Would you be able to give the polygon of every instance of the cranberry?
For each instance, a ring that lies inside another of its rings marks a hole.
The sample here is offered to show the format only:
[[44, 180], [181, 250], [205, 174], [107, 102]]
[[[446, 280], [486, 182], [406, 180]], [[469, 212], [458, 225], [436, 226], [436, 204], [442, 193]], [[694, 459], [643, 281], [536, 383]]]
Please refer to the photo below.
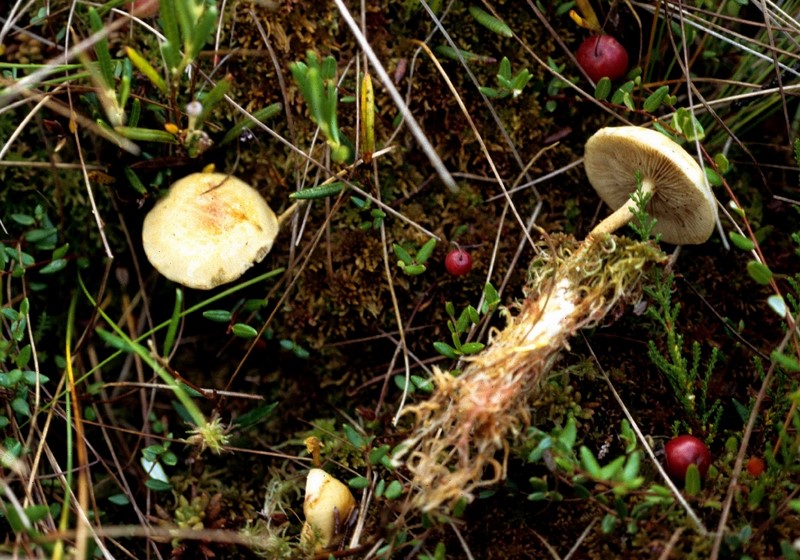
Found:
[[460, 276], [468, 273], [472, 267], [472, 258], [468, 252], [460, 248], [457, 248], [450, 251], [447, 255], [445, 261], [445, 266], [449, 274], [456, 276]]
[[628, 66], [628, 56], [624, 47], [614, 38], [608, 35], [594, 35], [584, 40], [576, 52], [577, 61], [591, 79], [595, 82], [599, 81], [602, 77], [607, 77], [612, 80], [622, 77], [626, 73]]
[[703, 441], [696, 437], [689, 435], [681, 435], [674, 438], [665, 445], [666, 469], [669, 475], [677, 481], [682, 481], [685, 479], [686, 471], [691, 464], [695, 464], [700, 472], [701, 477], [705, 476], [711, 463], [711, 455], [709, 449]]
[[751, 457], [747, 463], [747, 470], [750, 475], [754, 477], [758, 477], [764, 472], [765, 468], [765, 463], [762, 458], [756, 457]]

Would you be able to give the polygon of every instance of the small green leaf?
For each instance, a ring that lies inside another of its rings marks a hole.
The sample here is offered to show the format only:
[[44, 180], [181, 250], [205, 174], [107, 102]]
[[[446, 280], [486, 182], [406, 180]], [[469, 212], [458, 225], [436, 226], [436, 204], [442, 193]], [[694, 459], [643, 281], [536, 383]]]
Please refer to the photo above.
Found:
[[11, 214], [11, 219], [16, 222], [20, 225], [27, 227], [31, 226], [31, 225], [35, 224], [35, 218], [26, 214], [16, 213]]
[[610, 513], [605, 515], [601, 523], [601, 528], [604, 533], [609, 534], [613, 531], [617, 524], [617, 517]]
[[595, 88], [594, 96], [596, 100], [605, 101], [611, 93], [612, 85], [611, 80], [607, 76], [603, 76], [598, 82]]
[[115, 494], [108, 497], [109, 502], [115, 505], [119, 506], [123, 506], [128, 505], [130, 501], [127, 495], [123, 494]]
[[168, 491], [172, 488], [170, 483], [161, 480], [150, 478], [145, 482], [145, 486], [150, 489], [157, 492]]
[[100, 327], [97, 327], [95, 331], [106, 344], [113, 348], [127, 352], [132, 350], [132, 347], [126, 341], [115, 334], [111, 333]]
[[734, 231], [729, 231], [728, 236], [732, 243], [738, 248], [745, 251], [752, 251], [755, 246], [753, 242], [748, 238]]
[[435, 350], [445, 357], [452, 359], [457, 359], [459, 356], [456, 350], [445, 342], [435, 341], [433, 344]]
[[685, 474], [685, 480], [684, 485], [685, 493], [689, 496], [695, 496], [699, 494], [701, 489], [701, 478], [699, 470], [696, 464], [692, 463], [688, 467]]
[[468, 11], [476, 21], [493, 32], [508, 38], [513, 37], [513, 32], [507, 24], [477, 6], [471, 6]]
[[312, 187], [291, 193], [288, 197], [294, 200], [305, 200], [327, 198], [338, 194], [344, 189], [344, 183], [340, 182], [332, 182], [334, 183], [325, 184]]
[[390, 445], [384, 444], [377, 448], [371, 450], [368, 457], [369, 463], [373, 465], [377, 465], [388, 453], [390, 449]]
[[269, 417], [278, 405], [278, 401], [273, 403], [261, 405], [239, 416], [235, 421], [236, 426], [241, 429], [247, 429], [256, 425]]
[[226, 323], [230, 321], [232, 317], [232, 312], [225, 310], [205, 310], [202, 315], [205, 318], [215, 322]]
[[705, 174], [709, 184], [714, 187], [718, 187], [724, 185], [721, 177], [715, 170], [710, 167], [704, 167]]
[[262, 123], [281, 112], [282, 106], [280, 103], [274, 103], [253, 113], [252, 115], [253, 119], [248, 117], [236, 123], [225, 135], [220, 143], [221, 146], [239, 138], [243, 130], [252, 128], [258, 123]]
[[600, 473], [600, 480], [614, 480], [617, 475], [622, 469], [626, 460], [626, 456], [619, 456], [606, 465], [601, 468]]
[[436, 245], [436, 238], [431, 238], [420, 248], [415, 257], [416, 262], [420, 264], [425, 264], [429, 259]]
[[412, 276], [416, 276], [422, 274], [426, 269], [425, 265], [419, 264], [413, 264], [404, 267], [404, 271], [407, 275]]
[[400, 497], [403, 493], [403, 485], [397, 480], [393, 480], [386, 488], [384, 495], [388, 500], [394, 500]]
[[572, 449], [575, 444], [577, 437], [577, 425], [574, 417], [570, 416], [568, 419], [566, 424], [558, 436], [558, 441], [568, 449]]
[[20, 397], [16, 397], [11, 402], [11, 407], [18, 415], [26, 417], [30, 417], [31, 413], [29, 405], [26, 399]]
[[236, 323], [231, 327], [231, 331], [235, 336], [246, 339], [251, 339], [257, 337], [258, 331], [253, 327], [249, 325], [242, 323]]
[[348, 481], [348, 486], [355, 489], [363, 489], [369, 487], [369, 480], [365, 477], [360, 476], [352, 478]]
[[406, 265], [410, 265], [413, 264], [413, 260], [411, 256], [403, 247], [396, 243], [393, 243], [393, 250], [396, 257]]
[[580, 446], [579, 452], [581, 460], [581, 464], [585, 471], [594, 479], [602, 479], [601, 474], [601, 468], [592, 452], [585, 446]]
[[347, 438], [354, 447], [358, 449], [362, 449], [366, 447], [368, 441], [363, 435], [348, 424], [343, 424], [343, 430]]
[[115, 132], [128, 139], [136, 141], [158, 142], [163, 143], [174, 144], [178, 143], [176, 136], [164, 130], [134, 127], [119, 126], [114, 128]]
[[758, 283], [758, 284], [765, 285], [769, 284], [773, 277], [771, 270], [766, 265], [754, 260], [752, 260], [747, 263], [747, 270], [752, 279]]
[[651, 113], [660, 108], [669, 92], [669, 86], [664, 85], [657, 89], [645, 99], [643, 106], [645, 111]]
[[410, 378], [415, 387], [421, 391], [425, 393], [431, 393], [433, 390], [433, 384], [431, 380], [421, 377], [417, 375], [411, 375]]
[[481, 351], [486, 346], [482, 343], [478, 342], [466, 342], [461, 347], [461, 353], [468, 355], [475, 354]]
[[796, 358], [776, 351], [771, 353], [771, 359], [779, 365], [783, 369], [789, 372], [796, 372], [800, 371], [800, 362], [798, 362]]

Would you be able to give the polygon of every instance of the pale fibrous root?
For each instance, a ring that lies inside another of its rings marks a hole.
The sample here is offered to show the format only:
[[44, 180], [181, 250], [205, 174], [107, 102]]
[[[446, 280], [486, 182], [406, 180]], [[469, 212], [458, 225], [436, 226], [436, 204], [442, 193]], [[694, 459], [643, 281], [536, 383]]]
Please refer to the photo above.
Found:
[[568, 347], [569, 338], [579, 329], [598, 325], [615, 309], [638, 300], [641, 294], [640, 285], [649, 264], [662, 262], [666, 257], [654, 244], [604, 234], [580, 243], [567, 236], [554, 236], [531, 266], [526, 297], [516, 305], [516, 313], [506, 309], [506, 328], [491, 333], [487, 347], [479, 354], [469, 358], [460, 376], [434, 369], [434, 392], [428, 400], [407, 408], [405, 414], [414, 416], [414, 427], [395, 455], [396, 464], [405, 464], [412, 476], [412, 507], [425, 512], [448, 510], [461, 500], [471, 501], [479, 488], [504, 479], [509, 440], [529, 425], [528, 402], [540, 382], [550, 369], [561, 350]]

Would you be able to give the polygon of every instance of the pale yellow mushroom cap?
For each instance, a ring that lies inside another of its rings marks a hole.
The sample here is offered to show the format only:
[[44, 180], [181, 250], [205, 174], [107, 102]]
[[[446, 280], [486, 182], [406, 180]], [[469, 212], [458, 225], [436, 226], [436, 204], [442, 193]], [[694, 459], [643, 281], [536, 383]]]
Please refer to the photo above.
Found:
[[319, 468], [313, 468], [308, 473], [303, 507], [305, 522], [301, 535], [303, 540], [307, 542], [316, 542], [316, 549], [321, 550], [330, 546], [340, 527], [346, 522], [356, 505], [355, 499], [347, 486], [331, 475]]
[[660, 233], [665, 242], [675, 244], [697, 244], [705, 242], [712, 234], [717, 218], [717, 207], [715, 197], [707, 185], [702, 168], [688, 152], [665, 135], [657, 131], [634, 126], [600, 128], [587, 142], [585, 148], [584, 163], [588, 179], [599, 195], [614, 210], [625, 205], [636, 188], [635, 173], [641, 172], [642, 181], [652, 187], [652, 196], [647, 207], [648, 213], [657, 220], [653, 233]]
[[165, 197], [158, 201], [145, 218], [142, 231], [143, 247], [149, 262], [164, 276], [187, 287], [198, 289], [209, 289], [236, 280], [255, 263], [259, 262], [269, 253], [279, 229], [277, 218], [259, 192], [236, 177], [220, 173], [194, 173], [174, 183]]

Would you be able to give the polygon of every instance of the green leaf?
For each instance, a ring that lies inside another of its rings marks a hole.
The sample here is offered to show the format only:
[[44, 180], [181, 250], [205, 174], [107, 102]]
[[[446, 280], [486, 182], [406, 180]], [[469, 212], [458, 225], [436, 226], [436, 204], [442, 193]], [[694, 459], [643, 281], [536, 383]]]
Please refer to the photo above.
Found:
[[651, 113], [660, 108], [669, 92], [669, 86], [664, 85], [658, 88], [645, 99], [643, 106], [645, 111]]
[[459, 356], [456, 350], [445, 342], [435, 341], [433, 344], [435, 350], [445, 357], [452, 359], [457, 359]]
[[513, 37], [513, 32], [510, 27], [501, 20], [493, 16], [477, 6], [471, 6], [468, 11], [476, 21], [493, 32], [508, 38]]
[[134, 127], [119, 126], [114, 128], [115, 131], [125, 138], [136, 141], [158, 142], [162, 143], [175, 144], [179, 143], [176, 136], [164, 130]]
[[503, 78], [507, 80], [511, 80], [512, 76], [511, 71], [511, 67], [510, 62], [508, 58], [504, 56], [501, 61], [499, 66], [498, 73], [498, 78]]
[[230, 321], [232, 317], [232, 312], [225, 310], [207, 310], [202, 313], [203, 317], [212, 321], [217, 322], [226, 323]]
[[344, 189], [344, 183], [340, 182], [334, 182], [327, 184], [319, 185], [291, 193], [288, 198], [295, 200], [303, 200], [327, 198], [338, 194]]
[[67, 260], [62, 258], [53, 260], [45, 266], [39, 271], [42, 274], [53, 274], [62, 270], [67, 266]]
[[132, 351], [132, 347], [122, 338], [98, 326], [95, 331], [106, 344], [113, 348], [127, 352]]
[[386, 488], [384, 494], [385, 497], [390, 500], [394, 500], [400, 497], [403, 493], [403, 485], [397, 480], [393, 480]]
[[705, 174], [709, 184], [714, 187], [718, 187], [724, 185], [721, 177], [715, 170], [710, 167], [704, 167]]
[[[203, 13], [193, 26], [189, 37], [191, 41], [187, 54], [190, 60], [194, 60], [203, 48], [216, 22], [218, 12], [215, 3], [205, 4], [205, 9]], [[178, 0], [178, 4], [182, 1]]]
[[704, 129], [700, 123], [688, 109], [684, 108], [680, 108], [673, 114], [672, 121], [672, 126], [683, 134], [688, 141], [703, 140], [705, 133]]
[[714, 160], [719, 170], [723, 175], [727, 173], [730, 169], [730, 163], [726, 156], [721, 153], [719, 153], [714, 156]]
[[625, 482], [633, 482], [638, 476], [641, 460], [639, 452], [634, 452], [629, 456], [626, 464], [621, 476], [621, 479]]
[[612, 85], [611, 80], [607, 76], [603, 76], [598, 82], [595, 88], [594, 96], [596, 100], [605, 101], [611, 93]]
[[425, 265], [419, 264], [413, 264], [404, 267], [404, 271], [407, 275], [412, 276], [416, 276], [422, 274], [426, 269]]
[[692, 463], [688, 467], [685, 474], [685, 480], [684, 485], [685, 493], [689, 496], [695, 496], [699, 494], [701, 490], [701, 478], [699, 470], [696, 464]]
[[21, 397], [16, 397], [11, 402], [11, 407], [18, 415], [26, 417], [30, 417], [31, 413], [29, 405], [26, 399]]
[[[94, 48], [103, 84], [106, 89], [114, 91], [115, 86], [114, 71], [107, 38], [103, 38], [94, 43]], [[91, 29], [93, 33], [97, 33], [103, 30], [103, 24], [101, 19], [97, 12], [93, 7], [88, 10], [88, 17]]]
[[594, 479], [602, 479], [600, 466], [592, 452], [585, 446], [580, 446], [579, 452], [582, 466], [587, 473]]
[[478, 342], [467, 342], [462, 345], [461, 350], [462, 353], [468, 355], [475, 354], [481, 351], [486, 346], [482, 343]]
[[431, 393], [434, 387], [432, 381], [417, 375], [411, 375], [410, 379], [414, 386], [419, 390], [425, 393]]
[[413, 264], [413, 260], [411, 256], [403, 247], [396, 243], [393, 243], [393, 250], [396, 257], [406, 265], [410, 265]]
[[601, 523], [601, 528], [604, 533], [608, 534], [612, 532], [616, 526], [618, 520], [613, 514], [609, 513], [604, 516], [604, 517]]
[[577, 437], [577, 425], [574, 417], [570, 416], [568, 419], [566, 424], [558, 436], [558, 441], [568, 449], [572, 449], [575, 444]]
[[780, 366], [780, 367], [788, 372], [796, 372], [800, 371], [800, 362], [798, 362], [796, 358], [776, 351], [771, 352], [771, 359]]
[[281, 112], [282, 106], [280, 103], [274, 103], [253, 113], [252, 115], [253, 119], [247, 118], [236, 123], [225, 135], [223, 139], [220, 143], [221, 147], [235, 139], [239, 138], [243, 130], [252, 128], [258, 123], [262, 123]]
[[258, 331], [253, 327], [244, 323], [236, 323], [231, 327], [231, 331], [235, 336], [246, 339], [251, 339], [257, 337]]
[[601, 468], [600, 473], [600, 479], [609, 481], [614, 480], [617, 475], [622, 469], [624, 465], [626, 460], [626, 456], [619, 456], [606, 465]]
[[278, 405], [278, 401], [273, 403], [260, 405], [254, 409], [247, 412], [236, 418], [235, 423], [236, 426], [241, 429], [247, 429], [252, 427], [269, 417]]
[[115, 505], [119, 506], [123, 506], [128, 505], [130, 501], [127, 495], [123, 494], [115, 494], [108, 497], [109, 502]]
[[745, 251], [752, 251], [755, 247], [754, 243], [748, 238], [734, 231], [729, 231], [728, 236], [732, 243], [738, 248]]
[[31, 226], [35, 223], [35, 219], [31, 216], [26, 214], [16, 213], [11, 214], [11, 219], [20, 225], [27, 227]]
[[348, 424], [343, 424], [343, 430], [345, 435], [352, 445], [357, 449], [362, 449], [366, 447], [368, 440], [359, 432], [352, 427]]
[[150, 489], [157, 492], [168, 491], [172, 489], [171, 483], [152, 478], [148, 478], [145, 483], [145, 486]]
[[355, 489], [362, 489], [367, 488], [370, 484], [368, 478], [361, 476], [356, 477], [352, 478], [348, 481], [348, 486]]
[[773, 277], [771, 270], [766, 265], [754, 260], [752, 260], [747, 263], [747, 270], [752, 279], [761, 285], [765, 285], [769, 284]]
[[[168, 87], [165, 81], [156, 69], [141, 55], [137, 51], [130, 47], [126, 47], [125, 52], [129, 59], [138, 70], [147, 77], [154, 86], [163, 94], [168, 94]], [[132, 127], [134, 124], [132, 121], [131, 123]]]
[[415, 259], [417, 263], [421, 264], [425, 264], [429, 259], [436, 245], [436, 238], [431, 238], [422, 246], [416, 254]]

